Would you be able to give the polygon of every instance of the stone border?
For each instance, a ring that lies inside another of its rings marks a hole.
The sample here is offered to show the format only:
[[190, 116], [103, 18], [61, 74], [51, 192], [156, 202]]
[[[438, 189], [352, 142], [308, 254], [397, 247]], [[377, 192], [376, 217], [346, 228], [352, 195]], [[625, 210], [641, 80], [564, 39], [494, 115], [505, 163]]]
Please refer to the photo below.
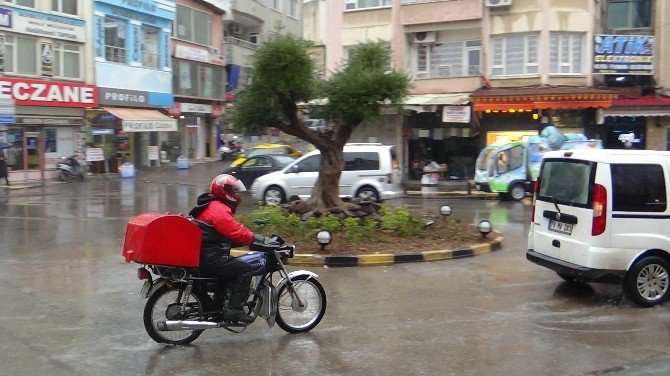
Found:
[[[317, 266], [340, 267], [365, 266], [379, 266], [390, 265], [398, 263], [433, 261], [471, 257], [489, 253], [501, 249], [503, 238], [498, 232], [497, 236], [487, 243], [477, 243], [465, 248], [461, 248], [453, 250], [434, 250], [418, 252], [412, 252], [393, 254], [374, 254], [354, 255], [328, 256], [316, 254], [296, 254], [293, 258], [288, 260], [288, 265], [297, 266]], [[249, 252], [245, 250], [236, 249], [231, 251], [233, 256], [239, 256]]]

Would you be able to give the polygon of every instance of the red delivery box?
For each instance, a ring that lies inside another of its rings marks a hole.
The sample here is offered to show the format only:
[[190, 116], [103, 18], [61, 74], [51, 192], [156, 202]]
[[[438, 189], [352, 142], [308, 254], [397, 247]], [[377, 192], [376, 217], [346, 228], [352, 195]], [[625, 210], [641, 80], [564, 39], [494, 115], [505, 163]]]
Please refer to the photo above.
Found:
[[169, 213], [162, 213], [152, 212], [139, 215], [131, 218], [127, 225], [123, 251], [123, 255], [127, 263], [133, 261], [137, 263], [189, 267], [198, 267], [202, 235], [201, 231], [197, 225], [182, 215], [177, 215]]

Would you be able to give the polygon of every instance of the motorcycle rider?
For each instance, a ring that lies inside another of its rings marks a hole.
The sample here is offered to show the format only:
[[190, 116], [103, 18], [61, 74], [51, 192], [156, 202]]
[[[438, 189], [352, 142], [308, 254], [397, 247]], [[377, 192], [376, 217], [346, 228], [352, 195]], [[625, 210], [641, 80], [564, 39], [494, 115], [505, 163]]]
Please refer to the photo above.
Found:
[[248, 246], [253, 250], [263, 251], [275, 245], [273, 239], [259, 234], [255, 234], [235, 219], [234, 215], [241, 199], [237, 193], [247, 190], [242, 182], [233, 176], [226, 174], [221, 174], [214, 178], [210, 187], [210, 192], [200, 195], [197, 200], [197, 204], [189, 213], [196, 221], [203, 233], [200, 260], [200, 267], [207, 274], [223, 279], [231, 279], [231, 294], [228, 307], [223, 316], [224, 321], [249, 323], [253, 322], [253, 318], [249, 316], [243, 311], [243, 307], [248, 297], [251, 280], [251, 266], [245, 262], [230, 256], [231, 247]]

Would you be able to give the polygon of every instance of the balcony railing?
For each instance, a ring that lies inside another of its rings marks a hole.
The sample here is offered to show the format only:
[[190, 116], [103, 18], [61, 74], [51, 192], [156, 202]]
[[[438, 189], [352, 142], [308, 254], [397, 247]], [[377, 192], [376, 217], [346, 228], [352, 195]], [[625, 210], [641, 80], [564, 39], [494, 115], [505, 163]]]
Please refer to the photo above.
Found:
[[225, 39], [225, 43], [230, 44], [236, 45], [242, 47], [254, 50], [258, 50], [258, 45], [254, 43], [249, 42], [249, 41], [234, 37], [226, 37]]
[[142, 64], [144, 67], [151, 68], [157, 68], [159, 67], [158, 60], [158, 54], [156, 53], [144, 52], [142, 54]]

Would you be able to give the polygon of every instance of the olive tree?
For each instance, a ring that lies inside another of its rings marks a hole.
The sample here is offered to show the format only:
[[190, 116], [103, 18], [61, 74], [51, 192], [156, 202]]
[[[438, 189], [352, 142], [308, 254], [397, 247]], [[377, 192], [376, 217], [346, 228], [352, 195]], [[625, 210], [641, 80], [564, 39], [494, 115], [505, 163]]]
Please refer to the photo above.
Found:
[[[312, 191], [310, 202], [314, 207], [327, 208], [341, 206], [342, 202], [339, 197], [338, 182], [344, 166], [343, 148], [356, 127], [363, 123], [376, 120], [381, 106], [398, 103], [407, 93], [410, 81], [407, 75], [390, 69], [390, 53], [387, 46], [382, 43], [368, 42], [359, 45], [351, 51], [349, 60], [345, 67], [335, 72], [330, 80], [318, 81], [315, 76], [315, 65], [307, 52], [308, 42], [289, 36], [278, 36], [261, 46], [254, 57], [251, 83], [237, 98], [237, 103], [231, 118], [235, 128], [256, 131], [261, 131], [268, 127], [273, 127], [313, 144], [321, 153], [319, 176]], [[308, 103], [315, 99], [323, 100], [315, 109], [319, 117], [326, 119], [329, 125], [325, 131], [313, 131], [301, 122], [299, 103]]]

